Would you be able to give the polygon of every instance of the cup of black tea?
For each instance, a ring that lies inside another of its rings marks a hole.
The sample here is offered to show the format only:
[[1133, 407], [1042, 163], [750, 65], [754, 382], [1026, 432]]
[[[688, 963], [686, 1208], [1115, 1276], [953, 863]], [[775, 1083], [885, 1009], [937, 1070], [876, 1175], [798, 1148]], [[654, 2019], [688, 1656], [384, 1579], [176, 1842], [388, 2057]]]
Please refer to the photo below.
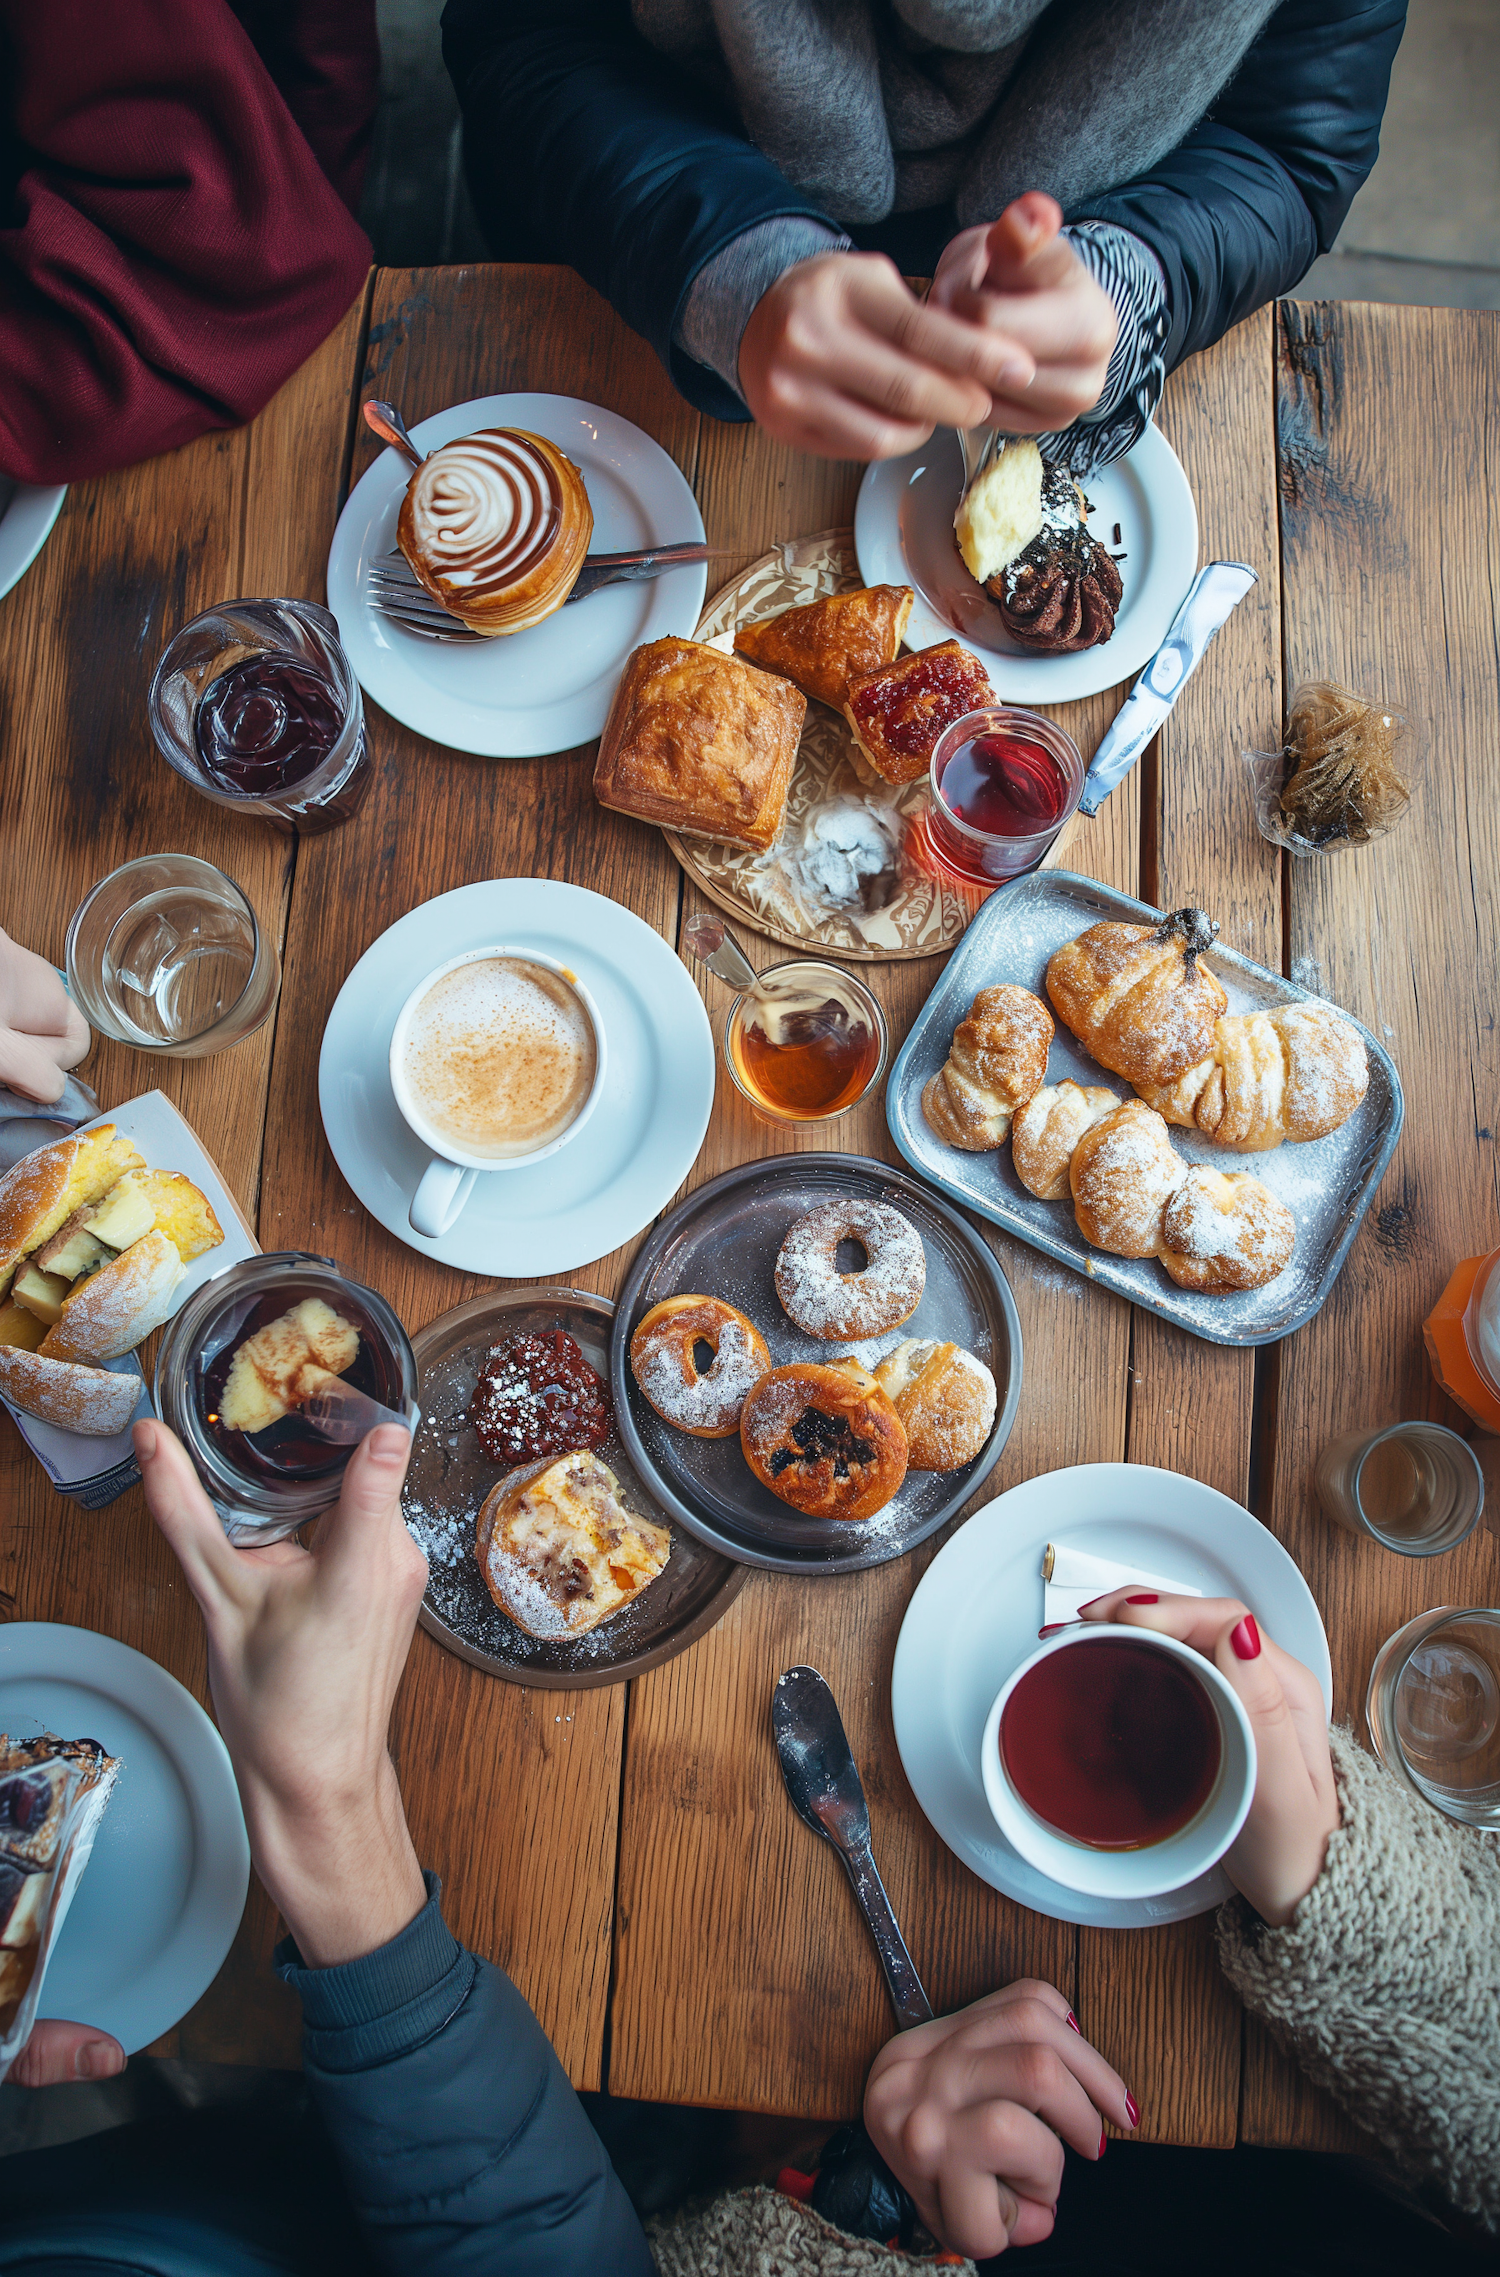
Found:
[[982, 1739], [982, 1776], [991, 1811], [1012, 1848], [1041, 1872], [1080, 1894], [1142, 1899], [1178, 1889], [1207, 1873], [1232, 1845], [1248, 1813], [1256, 1778], [1256, 1744], [1245, 1708], [1216, 1665], [1176, 1639], [1129, 1627], [1101, 1624], [1076, 1627], [1046, 1643], [1013, 1673], [992, 1707]]

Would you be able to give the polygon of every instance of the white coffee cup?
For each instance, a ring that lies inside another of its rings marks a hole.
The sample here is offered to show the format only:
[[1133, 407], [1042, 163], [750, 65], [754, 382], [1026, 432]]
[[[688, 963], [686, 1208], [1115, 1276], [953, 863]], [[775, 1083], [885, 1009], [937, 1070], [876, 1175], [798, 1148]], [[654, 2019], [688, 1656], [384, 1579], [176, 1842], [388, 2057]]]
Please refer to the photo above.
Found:
[[[526, 947], [494, 945], [463, 952], [428, 971], [406, 1000], [396, 1018], [389, 1054], [390, 1078], [396, 1105], [407, 1124], [432, 1152], [408, 1209], [414, 1231], [432, 1239], [450, 1229], [467, 1203], [479, 1176], [533, 1166], [551, 1156], [577, 1136], [589, 1119], [600, 1097], [606, 1073], [606, 1035], [595, 1000], [574, 971], [557, 959]], [[581, 1005], [592, 1031], [595, 1053], [594, 1077], [587, 1095], [571, 1122], [549, 1140], [526, 1151], [489, 1154], [465, 1149], [425, 1113], [408, 1077], [406, 1059], [416, 1018], [433, 988], [448, 975], [468, 965], [497, 959], [535, 967], [558, 976]]]
[[[1136, 1899], [1164, 1894], [1194, 1881], [1218, 1863], [1241, 1831], [1253, 1798], [1257, 1772], [1256, 1742], [1247, 1712], [1233, 1688], [1214, 1663], [1176, 1639], [1126, 1624], [1092, 1623], [1074, 1627], [1044, 1644], [1014, 1670], [990, 1710], [981, 1742], [981, 1772], [987, 1801], [1000, 1830], [1019, 1855], [1048, 1877], [1077, 1893], [1107, 1898]], [[1074, 1840], [1043, 1821], [1022, 1799], [1006, 1772], [1000, 1746], [1000, 1721], [1013, 1692], [1030, 1671], [1054, 1654], [1094, 1649], [1126, 1638], [1184, 1661], [1207, 1695], [1219, 1727], [1220, 1763], [1214, 1786], [1193, 1819], [1162, 1840], [1134, 1849], [1102, 1849]]]

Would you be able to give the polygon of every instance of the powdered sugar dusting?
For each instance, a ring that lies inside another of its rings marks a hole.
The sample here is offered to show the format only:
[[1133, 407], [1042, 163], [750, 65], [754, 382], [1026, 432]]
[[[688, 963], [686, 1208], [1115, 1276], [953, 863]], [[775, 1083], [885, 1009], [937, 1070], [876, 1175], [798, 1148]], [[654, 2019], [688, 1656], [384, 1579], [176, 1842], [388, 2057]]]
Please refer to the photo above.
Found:
[[[694, 1326], [691, 1314], [667, 1319], [632, 1348], [632, 1369], [644, 1395], [667, 1421], [689, 1429], [717, 1431], [737, 1422], [748, 1393], [770, 1365], [763, 1345], [751, 1337], [742, 1322], [734, 1317], [714, 1326]], [[692, 1348], [695, 1337], [716, 1338], [717, 1346], [713, 1366], [699, 1375], [693, 1365]]]
[[[793, 1224], [778, 1255], [775, 1277], [777, 1293], [790, 1318], [807, 1333], [825, 1340], [876, 1336], [908, 1318], [921, 1299], [927, 1272], [921, 1237], [898, 1211], [882, 1203], [853, 1200], [825, 1203]], [[855, 1238], [866, 1250], [868, 1262], [863, 1272], [846, 1276], [837, 1270], [836, 1253], [840, 1240]]]

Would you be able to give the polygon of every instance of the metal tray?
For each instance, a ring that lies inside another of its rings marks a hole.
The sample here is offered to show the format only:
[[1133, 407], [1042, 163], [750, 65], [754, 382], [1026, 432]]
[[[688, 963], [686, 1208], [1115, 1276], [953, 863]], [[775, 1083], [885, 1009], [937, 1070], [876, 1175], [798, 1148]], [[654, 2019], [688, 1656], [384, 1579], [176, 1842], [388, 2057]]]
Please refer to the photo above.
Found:
[[[617, 1684], [669, 1660], [719, 1620], [745, 1582], [746, 1571], [675, 1526], [668, 1564], [656, 1581], [619, 1614], [576, 1640], [536, 1639], [517, 1628], [492, 1601], [473, 1554], [478, 1509], [503, 1472], [485, 1456], [466, 1417], [477, 1376], [491, 1347], [504, 1336], [561, 1329], [575, 1338], [592, 1366], [606, 1376], [614, 1305], [591, 1292], [529, 1286], [476, 1298], [439, 1317], [411, 1340], [420, 1372], [422, 1416], [402, 1497], [407, 1523], [429, 1558], [429, 1581], [418, 1620], [438, 1642], [471, 1664], [514, 1683], [541, 1688], [578, 1689]], [[615, 1430], [598, 1453], [619, 1479], [627, 1505], [659, 1523], [671, 1524]]]
[[[953, 1031], [981, 986], [1010, 981], [1045, 995], [1044, 972], [1054, 951], [1098, 921], [1156, 922], [1163, 913], [1082, 875], [1051, 870], [994, 893], [982, 906], [919, 1014], [887, 1082], [887, 1119], [894, 1140], [908, 1162], [942, 1191], [1061, 1264], [1211, 1342], [1252, 1346], [1278, 1341], [1306, 1323], [1324, 1304], [1394, 1149], [1405, 1115], [1400, 1081], [1390, 1055], [1357, 1020], [1369, 1058], [1369, 1089], [1352, 1118], [1328, 1137], [1251, 1156], [1234, 1155], [1195, 1132], [1172, 1129], [1172, 1144], [1189, 1162], [1248, 1169], [1287, 1205], [1297, 1222], [1297, 1248], [1284, 1273], [1259, 1289], [1212, 1297], [1178, 1289], [1154, 1260], [1123, 1260], [1085, 1244], [1068, 1204], [1043, 1202], [1028, 1193], [1014, 1173], [1009, 1146], [979, 1155], [950, 1148], [929, 1128], [921, 1111], [921, 1090], [947, 1059]], [[1327, 1002], [1234, 951], [1217, 944], [1209, 956], [1236, 1013], [1293, 1002]], [[1100, 1068], [1059, 1022], [1047, 1078], [1109, 1083], [1127, 1098], [1131, 1087]]]
[[[692, 1535], [745, 1565], [816, 1576], [865, 1568], [903, 1556], [957, 1513], [994, 1468], [1011, 1430], [1020, 1396], [1022, 1355], [1019, 1319], [1011, 1291], [991, 1251], [973, 1228], [916, 1180], [876, 1160], [848, 1154], [789, 1154], [733, 1170], [690, 1194], [647, 1241], [621, 1294], [611, 1354], [611, 1382], [621, 1435], [652, 1493]], [[907, 1336], [952, 1339], [984, 1361], [997, 1379], [996, 1425], [982, 1453], [961, 1470], [945, 1474], [910, 1472], [887, 1509], [859, 1523], [805, 1517], [761, 1487], [743, 1459], [739, 1438], [705, 1440], [671, 1429], [641, 1397], [628, 1364], [629, 1337], [649, 1307], [667, 1296], [690, 1292], [718, 1295], [748, 1314], [765, 1336], [774, 1365], [855, 1355], [870, 1365]], [[899, 1209], [920, 1231], [928, 1277], [920, 1306], [903, 1326], [866, 1342], [834, 1343], [807, 1337], [785, 1316], [774, 1288], [775, 1260], [790, 1224], [817, 1204], [843, 1196], [883, 1201]]]

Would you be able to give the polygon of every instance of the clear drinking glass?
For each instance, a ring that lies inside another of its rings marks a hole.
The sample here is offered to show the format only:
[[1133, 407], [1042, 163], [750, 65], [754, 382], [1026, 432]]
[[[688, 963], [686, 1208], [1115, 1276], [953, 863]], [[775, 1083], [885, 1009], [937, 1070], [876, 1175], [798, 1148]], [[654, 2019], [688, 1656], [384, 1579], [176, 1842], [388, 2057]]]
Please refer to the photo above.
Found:
[[306, 835], [326, 830], [350, 817], [363, 799], [369, 779], [361, 694], [329, 610], [296, 599], [241, 599], [221, 603], [183, 626], [160, 658], [148, 696], [148, 713], [154, 740], [166, 761], [207, 799]]
[[889, 1045], [887, 1025], [879, 1003], [865, 984], [844, 968], [807, 959], [793, 959], [762, 971], [756, 989], [739, 992], [729, 1009], [724, 1027], [723, 1055], [730, 1077], [763, 1123], [806, 1124], [831, 1120], [852, 1110], [880, 1080], [886, 1068]]
[[128, 862], [96, 885], [72, 917], [67, 931], [65, 956], [70, 990], [83, 1015], [99, 1033], [142, 1050], [180, 1057], [206, 1056], [243, 1040], [270, 1017], [281, 978], [275, 944], [262, 930], [240, 886], [210, 863], [185, 854], [162, 854]]
[[1500, 1829], [1500, 1609], [1439, 1607], [1415, 1618], [1385, 1642], [1372, 1667], [1366, 1702], [1367, 1723], [1375, 1750], [1387, 1767], [1406, 1777], [1422, 1798], [1453, 1819], [1482, 1829]]
[[[1042, 714], [1001, 704], [967, 715], [946, 729], [934, 747], [929, 769], [929, 806], [924, 819], [929, 845], [941, 864], [967, 882], [982, 887], [1002, 883], [1036, 866], [1076, 809], [1087, 770], [1072, 737]], [[993, 747], [1002, 757], [989, 767], [987, 781], [971, 786], [980, 794], [972, 812], [992, 815], [994, 827], [981, 827], [958, 811], [943, 788], [950, 767], [974, 745]], [[1009, 767], [1001, 763], [1007, 749], [1019, 755]], [[1026, 759], [1028, 748], [1045, 756], [1039, 763]]]
[[1476, 1527], [1484, 1509], [1484, 1481], [1481, 1466], [1469, 1443], [1444, 1426], [1424, 1421], [1409, 1421], [1379, 1431], [1347, 1433], [1324, 1448], [1315, 1467], [1315, 1486], [1326, 1513], [1343, 1527], [1407, 1556], [1430, 1557], [1458, 1546]]

